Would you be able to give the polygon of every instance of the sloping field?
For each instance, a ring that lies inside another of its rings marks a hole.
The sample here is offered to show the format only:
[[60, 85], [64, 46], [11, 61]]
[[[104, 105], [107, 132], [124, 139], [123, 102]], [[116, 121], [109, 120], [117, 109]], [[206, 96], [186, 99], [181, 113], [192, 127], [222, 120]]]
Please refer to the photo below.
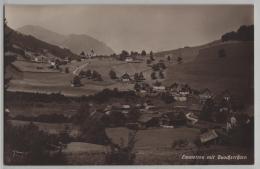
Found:
[[[147, 149], [170, 148], [175, 140], [184, 139], [193, 140], [198, 137], [198, 136], [200, 132], [198, 129], [192, 128], [176, 128], [172, 129], [160, 128], [156, 128], [158, 129], [154, 129], [140, 130], [138, 131], [135, 138], [136, 140], [135, 150]], [[109, 138], [111, 138], [115, 143], [119, 144], [124, 143], [124, 145], [127, 145], [128, 141], [129, 132], [133, 132], [131, 130], [124, 128], [109, 128], [105, 130]]]
[[[126, 90], [133, 89], [133, 84], [128, 84], [119, 82], [112, 80], [109, 75], [109, 71], [113, 69], [117, 74], [118, 77], [127, 72], [131, 75], [142, 72], [147, 79], [150, 78], [150, 68], [144, 63], [128, 63], [120, 61], [113, 59], [92, 59], [88, 61], [79, 62], [75, 62], [65, 66], [69, 68], [70, 72], [69, 74], [58, 72], [44, 72], [20, 71], [20, 73], [23, 76], [19, 78], [14, 78], [10, 83], [9, 91], [23, 91], [28, 92], [51, 93], [55, 93], [60, 92], [63, 94], [73, 96], [77, 96], [93, 94], [98, 91], [108, 88], [112, 89], [117, 88], [120, 90]], [[70, 83], [74, 76], [73, 71], [81, 65], [85, 65], [82, 70], [94, 70], [98, 72], [102, 75], [104, 81], [100, 82], [94, 81], [92, 80], [82, 79], [82, 87], [75, 88], [71, 87]], [[19, 69], [23, 69], [30, 70], [30, 63], [16, 62], [20, 66]]]
[[136, 145], [137, 149], [141, 149], [160, 148], [170, 148], [172, 145], [173, 141], [181, 139], [195, 140], [193, 139], [197, 138], [200, 132], [198, 129], [190, 128], [178, 128], [172, 129], [160, 128], [158, 129], [140, 130], [137, 134], [137, 141]]
[[[35, 125], [39, 127], [39, 130], [44, 131], [50, 134], [58, 134], [63, 131], [65, 130], [66, 126], [70, 126], [68, 127], [72, 128], [72, 124], [70, 123], [48, 123], [38, 122], [34, 122]], [[28, 121], [12, 120], [10, 120], [11, 124], [15, 126], [22, 126], [30, 124], [30, 122]], [[73, 128], [74, 129], [70, 130], [70, 132], [69, 134], [73, 136], [77, 136], [79, 131], [75, 128]]]
[[6, 67], [5, 78], [20, 79], [24, 78], [23, 77], [23, 74], [20, 69], [19, 69], [11, 64], [12, 65], [9, 65]]
[[[239, 95], [239, 97], [249, 100], [252, 100], [253, 92], [253, 72], [254, 68], [253, 55], [253, 42], [239, 42], [235, 43], [224, 43], [207, 48], [201, 50], [195, 61], [191, 62], [177, 65], [173, 65], [169, 66], [167, 79], [165, 80], [165, 84], [168, 85], [177, 82], [186, 83], [197, 89], [208, 88], [212, 90], [213, 92], [218, 93], [224, 90], [229, 89], [232, 94]], [[226, 57], [221, 58], [218, 56], [218, 52], [220, 49], [224, 49], [226, 53]]]
[[183, 63], [185, 63], [193, 61], [197, 58], [198, 55], [200, 50], [206, 48], [219, 44], [220, 42], [221, 41], [217, 40], [206, 44], [192, 47], [187, 47], [171, 50], [159, 52], [155, 54], [157, 58], [158, 57], [164, 57], [169, 56], [175, 59], [178, 57], [182, 57], [183, 59]]
[[58, 72], [58, 70], [50, 69], [48, 69], [48, 66], [51, 64], [43, 63], [38, 63], [25, 61], [17, 60], [16, 61], [12, 63], [15, 66], [22, 71], [38, 72]]
[[77, 111], [79, 107], [79, 103], [75, 102], [67, 103], [66, 104], [62, 103], [54, 103], [57, 101], [52, 100], [52, 102], [50, 103], [38, 102], [34, 102], [33, 100], [30, 102], [25, 102], [21, 100], [20, 102], [16, 100], [17, 101], [12, 102], [12, 100], [9, 100], [5, 102], [5, 106], [9, 108], [10, 112], [10, 116], [12, 116], [14, 117], [18, 115], [29, 116], [35, 116], [45, 114], [45, 115], [50, 114], [62, 114], [65, 116], [70, 116], [74, 115]]

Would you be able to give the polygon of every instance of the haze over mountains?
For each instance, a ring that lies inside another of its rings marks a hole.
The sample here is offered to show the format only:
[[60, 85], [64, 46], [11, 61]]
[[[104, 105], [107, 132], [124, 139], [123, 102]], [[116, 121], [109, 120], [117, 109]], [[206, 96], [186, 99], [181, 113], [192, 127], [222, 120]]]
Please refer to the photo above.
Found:
[[[75, 59], [79, 57], [80, 56], [73, 53], [68, 49], [66, 48], [60, 48], [59, 46], [52, 44], [46, 42], [38, 39], [33, 36], [29, 35], [25, 35], [10, 28], [11, 27], [6, 26], [5, 29], [5, 36], [6, 38], [5, 45], [10, 44], [9, 51], [13, 52], [17, 55], [25, 56], [25, 51], [36, 52], [34, 53], [43, 54], [41, 53], [49, 54], [56, 57], [61, 58], [70, 57], [71, 59]], [[48, 51], [47, 53], [45, 52], [43, 51]]]
[[30, 25], [25, 25], [25, 26], [18, 28], [17, 31], [27, 35], [31, 35], [41, 40], [51, 44], [70, 49], [73, 53], [78, 54], [82, 52], [83, 51], [86, 53], [88, 53], [93, 49], [96, 54], [99, 55], [109, 55], [114, 53], [114, 51], [108, 46], [105, 43], [94, 38], [84, 34], [79, 35], [73, 34], [68, 35], [64, 35], [51, 31], [40, 26]]

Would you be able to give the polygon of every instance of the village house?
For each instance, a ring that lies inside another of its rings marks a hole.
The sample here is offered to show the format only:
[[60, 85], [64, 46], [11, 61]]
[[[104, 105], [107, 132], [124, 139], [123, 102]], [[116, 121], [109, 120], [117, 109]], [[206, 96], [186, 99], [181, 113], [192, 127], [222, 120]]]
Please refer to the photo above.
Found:
[[170, 92], [175, 93], [179, 92], [180, 89], [178, 84], [176, 83], [172, 84], [169, 88]]
[[152, 89], [149, 84], [143, 82], [139, 82], [138, 84], [139, 86], [139, 90], [140, 88], [139, 93], [142, 94], [146, 94], [146, 93], [151, 91]]
[[127, 104], [123, 104], [125, 105], [122, 105], [122, 109], [127, 110], [128, 110], [132, 107], [131, 106]]
[[88, 59], [87, 58], [87, 57], [84, 51], [83, 50], [80, 54], [81, 61], [82, 60]]
[[190, 90], [188, 86], [186, 85], [180, 85], [176, 83], [172, 84], [169, 88], [170, 93], [176, 101], [180, 101], [182, 102], [187, 101], [188, 97], [189, 94], [190, 96]]
[[126, 57], [125, 60], [127, 62], [133, 62], [133, 58], [131, 57]]
[[212, 92], [207, 88], [205, 89], [204, 90], [200, 92], [199, 96], [200, 100], [201, 103], [205, 103], [205, 101], [212, 98]]
[[179, 89], [179, 93], [182, 95], [185, 95], [186, 96], [190, 94], [190, 90], [191, 90], [189, 86], [187, 85], [182, 85], [180, 91]]
[[126, 73], [121, 76], [121, 81], [124, 82], [130, 82], [131, 80], [130, 75]]
[[66, 56], [68, 57], [65, 57], [63, 61], [67, 64], [68, 62], [69, 64], [71, 60], [70, 57]]
[[122, 113], [124, 114], [128, 114], [130, 110], [131, 106], [126, 104], [124, 105], [122, 105], [121, 110]]
[[166, 89], [166, 87], [164, 86], [153, 86], [153, 90], [159, 92], [164, 92]]
[[177, 93], [173, 93], [171, 94], [176, 102], [177, 101], [183, 102], [187, 101], [187, 96], [182, 94]]

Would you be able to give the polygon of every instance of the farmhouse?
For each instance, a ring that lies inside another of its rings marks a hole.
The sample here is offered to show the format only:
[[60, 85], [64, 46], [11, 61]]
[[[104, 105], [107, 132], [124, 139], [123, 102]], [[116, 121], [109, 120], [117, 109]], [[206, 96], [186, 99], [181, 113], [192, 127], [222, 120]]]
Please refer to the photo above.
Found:
[[202, 103], [203, 103], [207, 100], [212, 98], [212, 94], [210, 90], [208, 89], [204, 89], [204, 90], [200, 92], [199, 96], [201, 104]]
[[169, 90], [172, 92], [178, 92], [180, 88], [177, 87], [180, 86], [176, 83], [172, 84], [169, 88]]
[[121, 110], [122, 110], [121, 113], [126, 114], [128, 114], [131, 107], [130, 105], [124, 104], [126, 105], [122, 105]]
[[133, 58], [131, 57], [126, 57], [125, 61], [128, 62], [132, 62], [133, 60]]
[[64, 60], [65, 63], [70, 63], [71, 59], [70, 57], [65, 57]]
[[87, 59], [87, 56], [86, 56], [84, 51], [83, 50], [80, 54], [80, 56], [82, 60]]
[[187, 86], [185, 86], [181, 88], [179, 92], [181, 95], [185, 95], [186, 96], [190, 94], [190, 88]]
[[126, 105], [122, 105], [122, 109], [128, 110], [132, 107], [130, 105], [124, 104]]
[[131, 80], [130, 75], [126, 73], [121, 76], [121, 80], [124, 82], [130, 82]]
[[175, 101], [178, 101], [183, 102], [187, 101], [187, 96], [182, 94], [176, 93], [172, 93], [172, 95]]
[[166, 87], [164, 86], [153, 86], [153, 90], [156, 91], [161, 92], [165, 91]]

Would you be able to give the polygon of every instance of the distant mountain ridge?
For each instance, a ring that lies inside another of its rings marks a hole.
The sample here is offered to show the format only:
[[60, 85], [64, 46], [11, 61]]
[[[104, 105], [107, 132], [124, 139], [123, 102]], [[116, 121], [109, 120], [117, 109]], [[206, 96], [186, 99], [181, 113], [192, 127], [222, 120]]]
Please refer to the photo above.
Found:
[[[63, 58], [70, 57], [71, 59], [75, 59], [79, 58], [79, 55], [75, 55], [77, 54], [71, 52], [69, 49], [63, 48], [60, 47], [56, 45], [50, 44], [44, 41], [38, 39], [33, 36], [29, 35], [25, 35], [10, 28], [11, 27], [6, 27], [4, 32], [6, 36], [9, 35], [8, 38], [9, 43], [13, 45], [11, 46], [9, 50], [16, 53], [20, 55], [25, 55], [24, 52], [24, 51], [28, 51], [38, 53], [38, 54], [43, 53], [46, 51], [50, 54], [58, 58]], [[20, 51], [19, 53], [16, 48], [20, 48], [19, 52]], [[14, 47], [15, 45], [16, 47], [15, 49]]]
[[30, 25], [25, 25], [25, 26], [18, 28], [17, 31], [27, 35], [31, 35], [39, 39], [48, 43], [56, 45], [61, 47], [70, 49], [73, 53], [78, 54], [82, 52], [83, 51], [87, 53], [88, 53], [93, 49], [96, 54], [99, 55], [109, 55], [114, 53], [114, 51], [108, 46], [103, 42], [96, 39], [90, 36], [84, 34], [76, 35], [78, 34], [63, 35], [49, 30], [40, 26]]

